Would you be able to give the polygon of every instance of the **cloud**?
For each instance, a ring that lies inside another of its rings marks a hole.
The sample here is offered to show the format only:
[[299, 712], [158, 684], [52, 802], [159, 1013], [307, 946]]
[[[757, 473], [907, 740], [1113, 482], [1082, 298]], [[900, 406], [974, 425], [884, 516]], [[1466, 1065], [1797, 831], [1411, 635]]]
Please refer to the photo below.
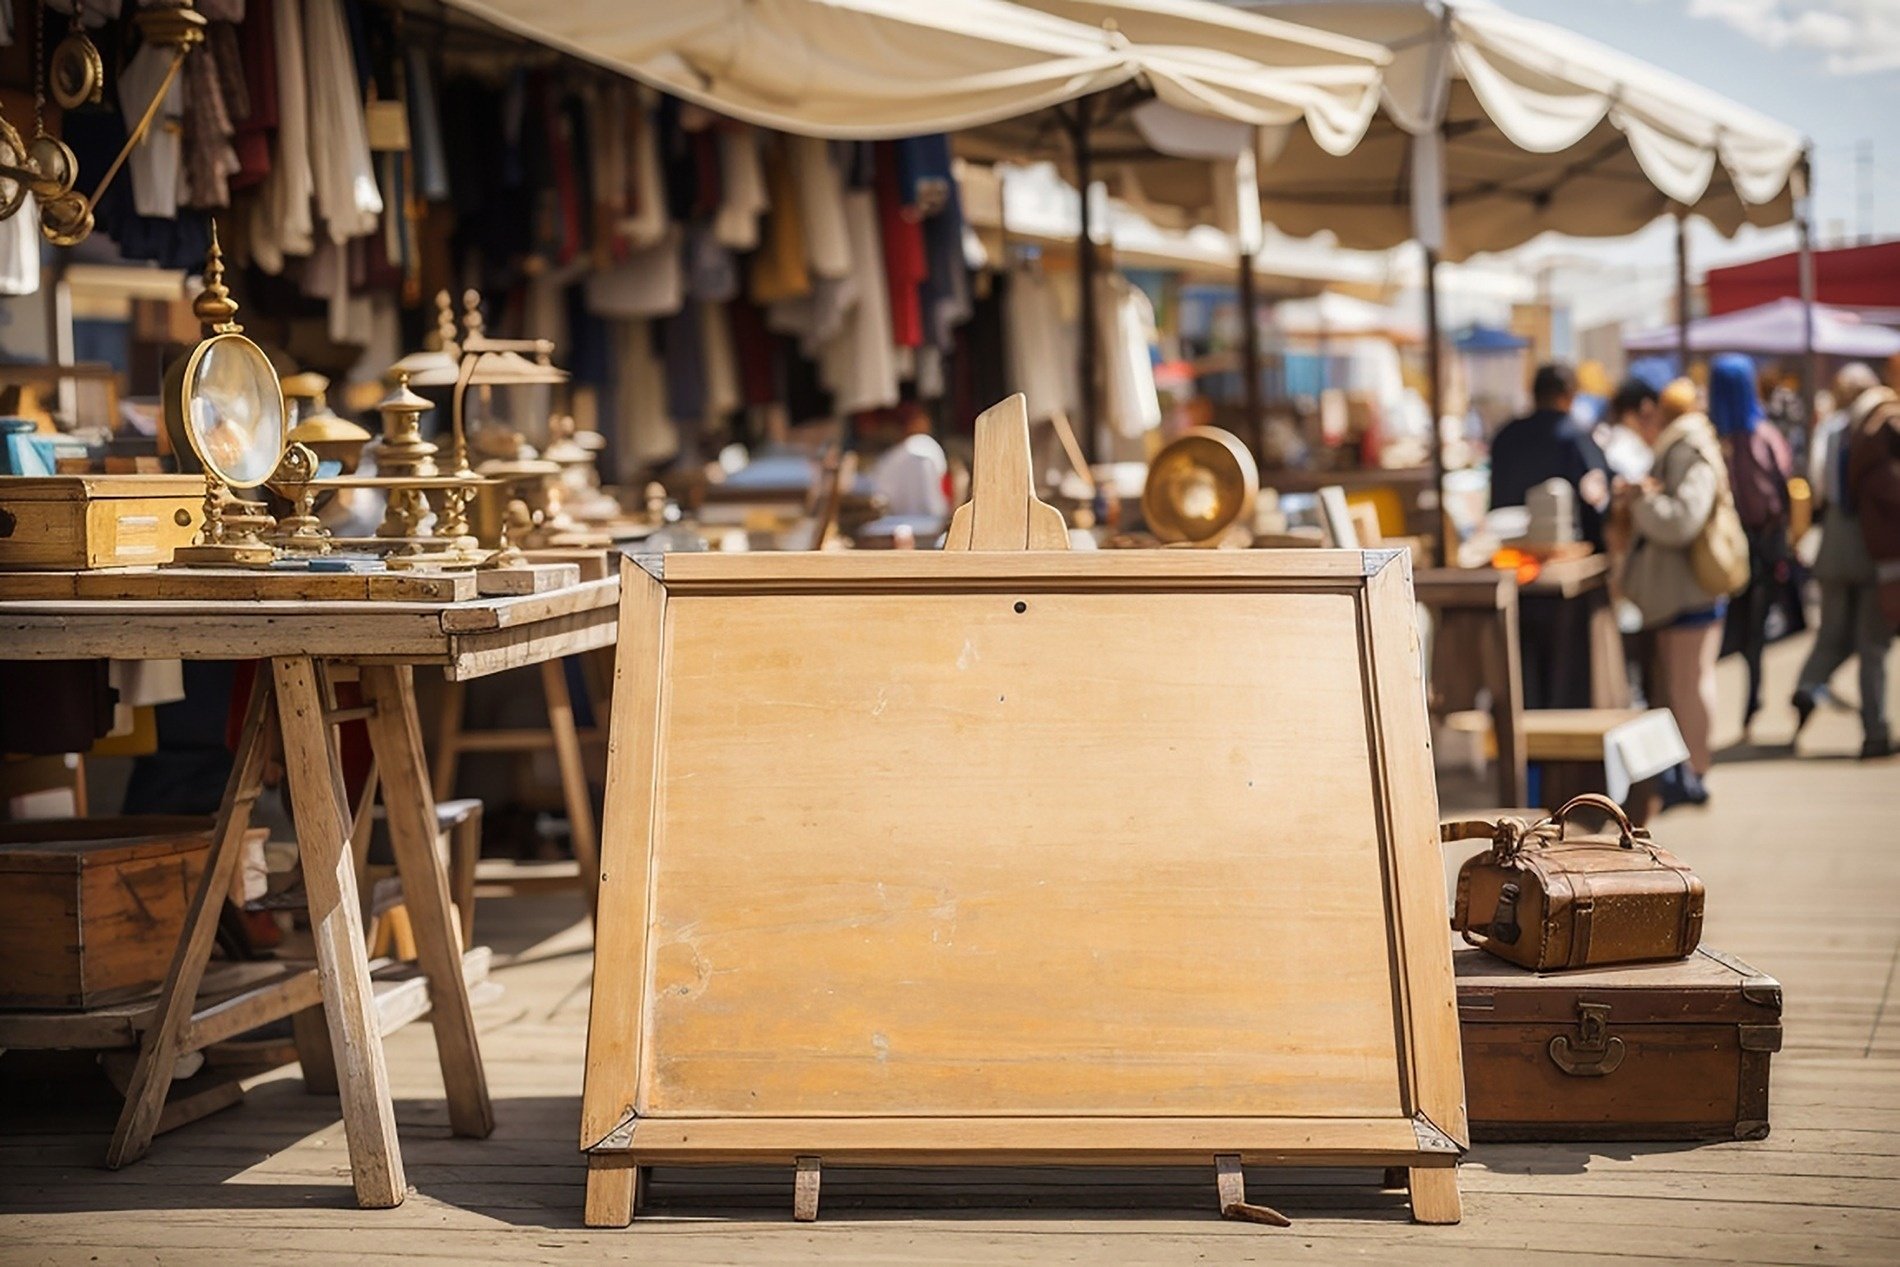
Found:
[[1851, 75], [1900, 70], [1900, 0], [1687, 0], [1690, 16], [1718, 20], [1770, 48], [1803, 50], [1824, 54], [1826, 68], [1834, 74]]

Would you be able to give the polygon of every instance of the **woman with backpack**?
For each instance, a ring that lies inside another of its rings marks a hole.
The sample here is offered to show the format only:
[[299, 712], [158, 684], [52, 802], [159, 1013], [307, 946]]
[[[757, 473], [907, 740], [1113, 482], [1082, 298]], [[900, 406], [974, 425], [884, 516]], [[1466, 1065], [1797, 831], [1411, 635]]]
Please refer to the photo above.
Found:
[[1729, 353], [1716, 356], [1710, 363], [1709, 417], [1727, 452], [1728, 472], [1736, 509], [1748, 541], [1750, 565], [1748, 583], [1737, 598], [1730, 621], [1739, 626], [1737, 642], [1747, 668], [1748, 691], [1743, 722], [1745, 735], [1760, 707], [1761, 666], [1770, 611], [1787, 584], [1792, 559], [1788, 533], [1788, 482], [1794, 471], [1790, 446], [1774, 424], [1763, 425], [1764, 411], [1758, 394], [1754, 361], [1744, 354]]
[[1664, 388], [1654, 406], [1631, 414], [1631, 423], [1649, 443], [1656, 458], [1650, 475], [1639, 484], [1625, 484], [1619, 491], [1633, 540], [1622, 575], [1622, 592], [1640, 611], [1644, 630], [1653, 635], [1654, 654], [1651, 675], [1653, 702], [1672, 711], [1691, 757], [1679, 789], [1664, 799], [1704, 803], [1709, 799], [1702, 782], [1711, 765], [1710, 729], [1716, 701], [1715, 669], [1728, 597], [1748, 583], [1747, 545], [1729, 488], [1727, 465], [1711, 422], [1700, 410], [1696, 386], [1687, 379], [1678, 379]]

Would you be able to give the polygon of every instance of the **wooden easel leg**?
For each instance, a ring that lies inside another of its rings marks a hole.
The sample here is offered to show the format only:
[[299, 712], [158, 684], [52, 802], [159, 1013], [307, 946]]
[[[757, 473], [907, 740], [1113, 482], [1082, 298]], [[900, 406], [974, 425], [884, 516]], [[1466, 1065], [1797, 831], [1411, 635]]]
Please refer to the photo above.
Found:
[[584, 1214], [584, 1225], [591, 1227], [624, 1227], [630, 1224], [640, 1197], [642, 1168], [623, 1162], [620, 1158], [589, 1158]]
[[437, 746], [432, 777], [434, 797], [438, 802], [453, 799], [456, 777], [459, 767], [461, 730], [465, 707], [466, 685], [458, 681], [445, 681], [438, 718]]
[[1291, 1227], [1291, 1220], [1270, 1207], [1247, 1202], [1244, 1175], [1240, 1156], [1236, 1154], [1222, 1154], [1215, 1157], [1218, 1202], [1221, 1215], [1225, 1218], [1280, 1227]]
[[348, 847], [348, 820], [316, 664], [305, 656], [272, 661], [282, 730], [287, 778], [294, 815], [311, 922], [357, 1200], [363, 1208], [390, 1208], [402, 1203], [406, 1188], [364, 940], [353, 858]]
[[361, 668], [361, 685], [374, 710], [367, 726], [383, 782], [385, 811], [418, 961], [429, 982], [431, 1012], [453, 1133], [482, 1139], [492, 1133], [494, 1121], [462, 964], [461, 940], [452, 917], [447, 876], [435, 848], [436, 816], [430, 792], [412, 681], [405, 668], [377, 665]]
[[306, 1094], [319, 1095], [338, 1095], [337, 1072], [326, 1019], [322, 1005], [302, 1009], [291, 1016], [292, 1033], [302, 1071]]
[[1461, 1221], [1461, 1200], [1455, 1166], [1430, 1168], [1410, 1168], [1408, 1174], [1413, 1222], [1424, 1224], [1455, 1224]]
[[591, 918], [595, 910], [599, 872], [598, 842], [590, 788], [574, 718], [572, 702], [563, 661], [556, 659], [543, 661], [539, 667], [549, 724], [552, 733], [581, 884]]
[[107, 1151], [106, 1164], [115, 1169], [144, 1156], [163, 1112], [181, 1042], [190, 1023], [200, 982], [211, 950], [223, 904], [242, 856], [242, 839], [261, 788], [264, 768], [276, 750], [276, 714], [271, 683], [260, 676], [253, 688], [233, 766], [216, 819], [211, 849], [149, 1026], [144, 1030], [136, 1063], [126, 1086], [126, 1100]]
[[819, 1158], [815, 1156], [799, 1156], [795, 1160], [794, 1220], [802, 1222], [816, 1222], [818, 1215], [822, 1171]]

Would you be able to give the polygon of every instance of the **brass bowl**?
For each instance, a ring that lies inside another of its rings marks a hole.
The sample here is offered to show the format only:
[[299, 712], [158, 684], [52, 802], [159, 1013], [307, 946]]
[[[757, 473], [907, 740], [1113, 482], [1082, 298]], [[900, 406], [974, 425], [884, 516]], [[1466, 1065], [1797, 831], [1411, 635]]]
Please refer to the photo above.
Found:
[[1142, 511], [1150, 532], [1163, 543], [1212, 543], [1235, 524], [1250, 522], [1259, 487], [1258, 468], [1252, 455], [1236, 436], [1219, 428], [1197, 426], [1162, 448], [1151, 464], [1141, 500]]

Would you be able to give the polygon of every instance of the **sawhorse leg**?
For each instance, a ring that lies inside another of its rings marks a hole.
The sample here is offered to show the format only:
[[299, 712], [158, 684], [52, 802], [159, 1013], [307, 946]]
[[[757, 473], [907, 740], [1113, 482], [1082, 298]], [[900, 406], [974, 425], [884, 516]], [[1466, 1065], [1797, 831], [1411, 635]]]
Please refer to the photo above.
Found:
[[286, 770], [322, 991], [357, 1200], [363, 1208], [387, 1208], [401, 1204], [407, 1191], [366, 951], [354, 859], [349, 847], [350, 821], [318, 666], [307, 656], [272, 660], [283, 738]]
[[563, 660], [553, 659], [541, 662], [540, 672], [550, 729], [553, 736], [580, 883], [592, 917], [596, 905], [600, 866], [597, 833], [591, 795]]
[[272, 684], [261, 675], [254, 685], [232, 770], [218, 810], [210, 852], [151, 1020], [142, 1036], [138, 1056], [125, 1091], [125, 1102], [107, 1151], [106, 1164], [114, 1170], [142, 1157], [149, 1148], [169, 1091], [174, 1068], [193, 1015], [197, 993], [212, 947], [222, 907], [241, 858], [243, 837], [262, 786], [264, 770], [276, 750], [277, 724]]
[[463, 969], [461, 939], [452, 915], [448, 880], [435, 848], [437, 825], [409, 668], [373, 664], [360, 670], [363, 695], [373, 710], [367, 725], [384, 788], [384, 807], [403, 891], [403, 902], [413, 929], [420, 965], [429, 983], [432, 1015], [452, 1129], [456, 1135], [480, 1138], [492, 1133], [494, 1121]]

